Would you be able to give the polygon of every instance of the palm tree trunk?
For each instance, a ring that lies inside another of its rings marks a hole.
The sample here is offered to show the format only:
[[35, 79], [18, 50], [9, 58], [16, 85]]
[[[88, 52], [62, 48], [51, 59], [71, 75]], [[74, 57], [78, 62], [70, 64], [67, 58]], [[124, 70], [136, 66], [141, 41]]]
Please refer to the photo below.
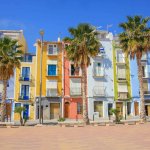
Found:
[[87, 78], [86, 65], [83, 65], [81, 68], [82, 72], [82, 76], [81, 83], [82, 89], [81, 87], [82, 93], [83, 107], [83, 120], [86, 125], [89, 124], [88, 112], [87, 107], [87, 94], [86, 96], [87, 91], [86, 93], [87, 87]]
[[141, 101], [140, 108], [140, 118], [143, 120], [141, 121], [146, 121], [145, 105], [144, 95], [143, 86], [143, 79], [142, 68], [141, 59], [139, 58], [137, 58], [138, 70], [138, 76], [140, 87], [140, 103]]
[[6, 109], [6, 100], [7, 86], [7, 80], [3, 80], [3, 90], [2, 97], [1, 110], [1, 121], [4, 122], [5, 121]]

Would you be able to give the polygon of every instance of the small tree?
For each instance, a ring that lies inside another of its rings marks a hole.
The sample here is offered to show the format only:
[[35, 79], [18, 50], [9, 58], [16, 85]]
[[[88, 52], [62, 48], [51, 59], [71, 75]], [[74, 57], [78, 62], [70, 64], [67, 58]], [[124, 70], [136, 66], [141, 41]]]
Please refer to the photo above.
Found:
[[120, 113], [121, 112], [117, 109], [112, 109], [114, 108], [110, 109], [109, 113], [112, 114], [116, 115], [115, 116], [115, 119], [116, 123], [119, 123], [121, 118]]
[[20, 120], [21, 127], [22, 126], [24, 126], [28, 119], [25, 115], [24, 119], [22, 116], [22, 112], [26, 110], [25, 107], [22, 107], [20, 106], [15, 108], [14, 112], [19, 114]]

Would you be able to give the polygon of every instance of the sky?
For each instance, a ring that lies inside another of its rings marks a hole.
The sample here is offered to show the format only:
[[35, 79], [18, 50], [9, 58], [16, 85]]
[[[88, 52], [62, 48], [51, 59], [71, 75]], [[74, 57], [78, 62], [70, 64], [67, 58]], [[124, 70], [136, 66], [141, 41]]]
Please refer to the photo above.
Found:
[[27, 41], [28, 47], [28, 52], [35, 52], [35, 47], [33, 46], [37, 39], [41, 38], [39, 34], [40, 29], [44, 29], [45, 33], [44, 40], [52, 41], [56, 41], [59, 35], [62, 38], [69, 35], [67, 28], [71, 27], [76, 27], [80, 23], [89, 23], [97, 27], [101, 26], [100, 30], [106, 30], [106, 25], [112, 25], [112, 27], [108, 30], [114, 33], [118, 33], [121, 31], [118, 26], [119, 23], [126, 21], [126, 16], [141, 15], [144, 17], [150, 16], [150, 0], [0, 0], [1, 11], [0, 14], [0, 30], [8, 29], [9, 30], [24, 30], [24, 34]]

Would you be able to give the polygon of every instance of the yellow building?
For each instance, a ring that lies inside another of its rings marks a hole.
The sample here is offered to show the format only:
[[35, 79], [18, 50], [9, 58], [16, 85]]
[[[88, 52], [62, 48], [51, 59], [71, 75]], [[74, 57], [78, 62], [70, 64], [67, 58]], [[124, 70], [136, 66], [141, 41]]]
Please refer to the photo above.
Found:
[[[36, 60], [36, 56], [32, 54], [28, 54], [26, 53], [23, 58], [21, 63], [21, 67], [16, 69], [15, 80], [15, 90], [14, 103], [15, 107], [20, 106], [22, 106], [26, 108], [26, 110], [22, 113], [23, 117], [27, 117], [31, 120], [35, 119], [34, 111], [35, 111], [34, 107], [35, 97], [35, 78]], [[14, 120], [18, 120], [19, 118], [18, 114], [14, 114]]]
[[[62, 113], [62, 90], [63, 92], [62, 85], [62, 66], [63, 68], [62, 61], [62, 42], [52, 42], [44, 41], [43, 46], [43, 52], [42, 71], [42, 105], [41, 110], [42, 108], [42, 113], [43, 119], [47, 120], [52, 119], [57, 119]], [[41, 42], [39, 41], [37, 41], [35, 45], [36, 47], [36, 57], [37, 55], [36, 62], [36, 108], [36, 119], [40, 118], [39, 117], [39, 105], [40, 85], [40, 70], [41, 52]]]

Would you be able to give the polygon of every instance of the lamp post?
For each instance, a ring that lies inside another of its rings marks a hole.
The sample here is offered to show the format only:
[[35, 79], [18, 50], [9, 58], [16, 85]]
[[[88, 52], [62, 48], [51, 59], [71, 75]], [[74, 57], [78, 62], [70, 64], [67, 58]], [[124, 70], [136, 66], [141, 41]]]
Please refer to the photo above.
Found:
[[41, 113], [42, 115], [41, 108], [41, 102], [42, 98], [41, 100], [42, 94], [42, 67], [43, 53], [43, 42], [44, 30], [40, 30], [39, 35], [40, 33], [41, 39], [41, 51], [40, 64], [40, 90], [39, 103], [39, 124], [41, 124]]

